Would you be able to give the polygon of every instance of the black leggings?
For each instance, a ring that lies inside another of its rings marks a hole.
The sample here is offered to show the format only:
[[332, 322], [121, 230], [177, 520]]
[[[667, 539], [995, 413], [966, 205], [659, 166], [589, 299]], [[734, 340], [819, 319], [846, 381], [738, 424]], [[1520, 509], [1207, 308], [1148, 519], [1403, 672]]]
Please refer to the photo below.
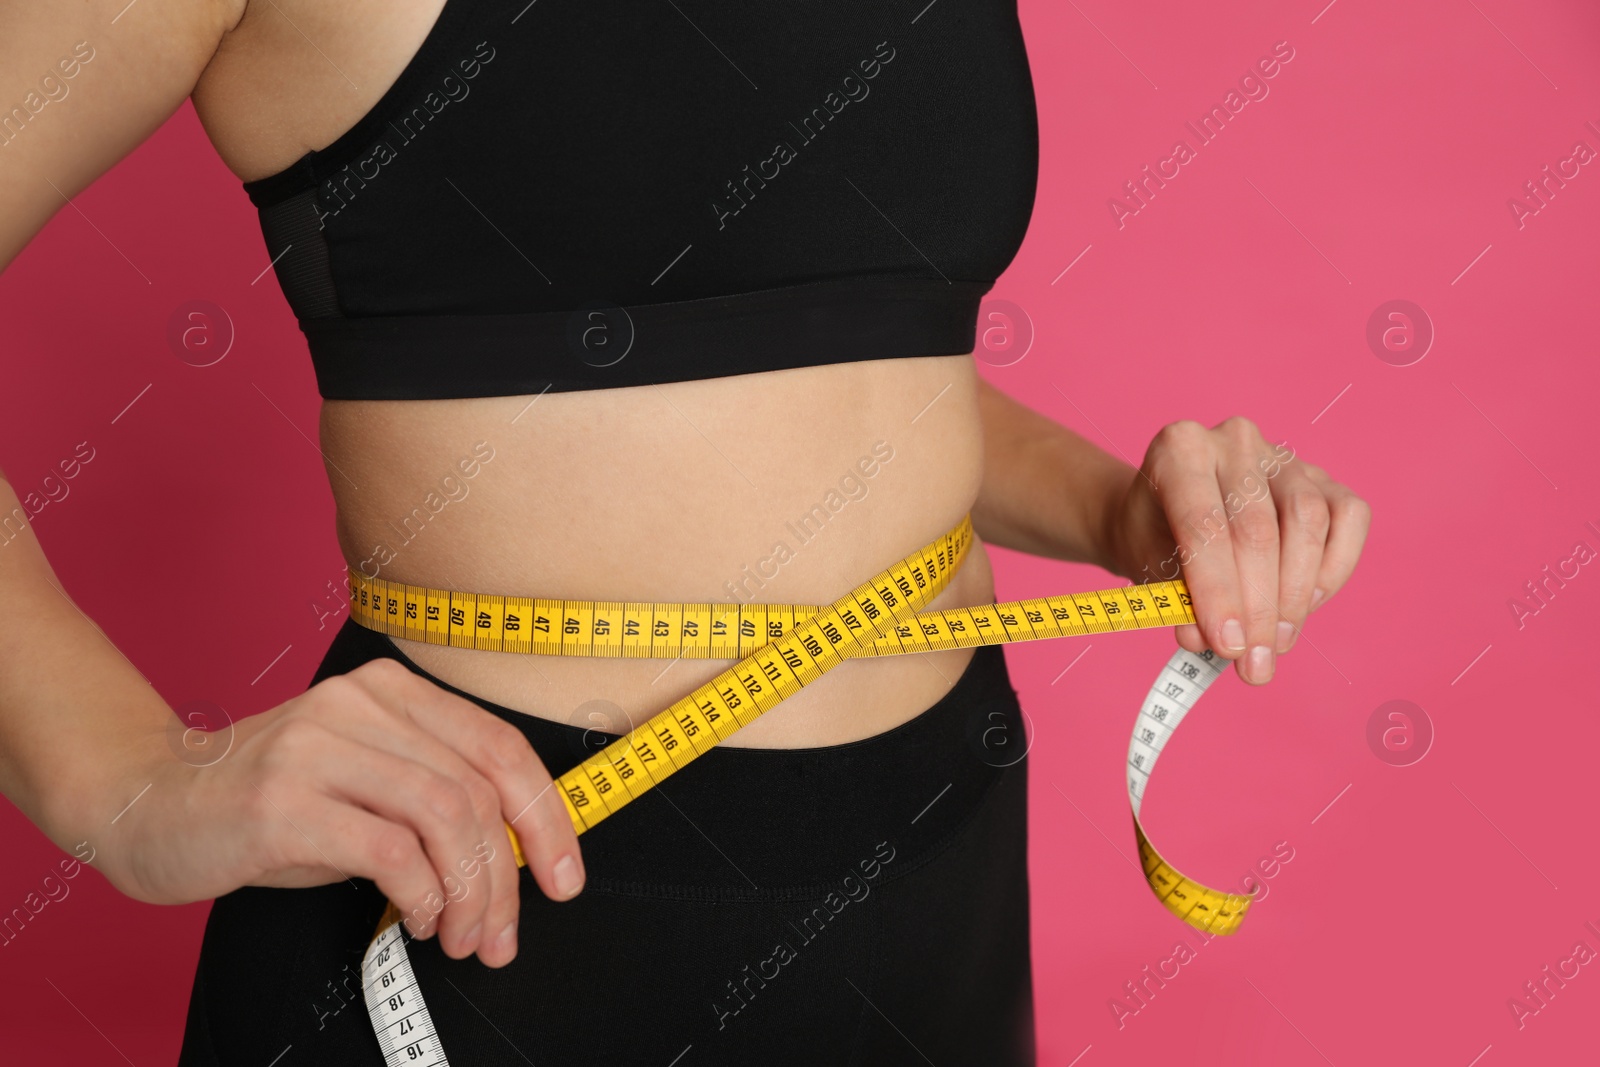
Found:
[[[814, 749], [717, 748], [580, 839], [587, 872], [586, 890], [570, 902], [552, 903], [522, 870], [518, 956], [502, 970], [442, 955], [436, 937], [407, 947], [445, 1052], [454, 1066], [600, 1063], [690, 1067], [715, 1064], [917, 1065], [1007, 1067], [1034, 1063], [1027, 868], [1027, 784], [1024, 727], [1001, 647], [980, 647], [954, 687], [931, 708], [900, 726], [862, 741]], [[357, 879], [310, 889], [242, 888], [216, 900], [207, 921], [179, 1065], [384, 1065], [361, 995], [360, 963], [385, 901], [370, 881]], [[553, 775], [585, 757], [584, 729], [517, 713], [438, 683], [520, 727]], [[389, 656], [434, 682], [388, 638], [346, 621], [313, 681]]]

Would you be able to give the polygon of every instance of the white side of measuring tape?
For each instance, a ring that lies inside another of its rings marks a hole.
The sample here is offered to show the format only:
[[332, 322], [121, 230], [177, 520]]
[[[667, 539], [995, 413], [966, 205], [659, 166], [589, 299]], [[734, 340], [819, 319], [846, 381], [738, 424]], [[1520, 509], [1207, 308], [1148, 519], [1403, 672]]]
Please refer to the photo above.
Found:
[[[388, 1067], [449, 1067], [406, 951], [404, 936], [399, 921], [385, 928], [368, 949], [363, 962], [364, 991], [369, 1014]], [[1137, 818], [1146, 786], [1160, 752], [1197, 700], [1229, 664], [1210, 651], [1198, 654], [1179, 649], [1162, 668], [1142, 705], [1134, 727], [1128, 758], [1129, 801]]]
[[408, 957], [400, 920], [385, 928], [369, 946], [362, 964], [364, 995], [372, 1025], [389, 1067], [448, 1067], [448, 1060], [442, 1048]]
[[1210, 650], [1196, 654], [1180, 648], [1161, 670], [1144, 701], [1130, 741], [1128, 764], [1129, 799], [1135, 818], [1139, 815], [1146, 786], [1160, 753], [1187, 713], [1212, 682], [1226, 670], [1229, 661], [1221, 659]]

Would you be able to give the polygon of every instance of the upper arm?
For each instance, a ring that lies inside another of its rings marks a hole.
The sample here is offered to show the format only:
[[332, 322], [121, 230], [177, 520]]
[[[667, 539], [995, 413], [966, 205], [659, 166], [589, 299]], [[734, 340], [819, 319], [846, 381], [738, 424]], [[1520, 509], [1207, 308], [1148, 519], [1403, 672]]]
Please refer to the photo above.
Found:
[[246, 0], [0, 0], [0, 271], [5, 267], [60, 208], [150, 136], [187, 99], [227, 32], [242, 18]]

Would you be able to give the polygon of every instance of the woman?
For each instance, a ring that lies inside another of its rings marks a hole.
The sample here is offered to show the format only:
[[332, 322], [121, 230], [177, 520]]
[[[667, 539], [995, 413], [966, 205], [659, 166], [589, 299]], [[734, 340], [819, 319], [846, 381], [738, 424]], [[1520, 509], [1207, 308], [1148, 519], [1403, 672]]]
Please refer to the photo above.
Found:
[[[932, 608], [993, 602], [985, 541], [1151, 581], [1183, 571], [1200, 622], [1177, 631], [1184, 648], [1213, 650], [1262, 685], [1306, 618], [1350, 577], [1368, 526], [1367, 506], [1318, 468], [1272, 448], [1249, 420], [1166, 426], [1136, 470], [983, 384], [971, 356], [978, 301], [1017, 251], [1032, 208], [1038, 145], [1027, 62], [1013, 4], [719, 6], [273, 0], [98, 1], [9, 12], [0, 67], [81, 79], [70, 102], [10, 124], [0, 188], [0, 262], [8, 262], [62, 202], [94, 181], [191, 96], [214, 145], [259, 208], [269, 258], [308, 339], [324, 401], [321, 433], [346, 561], [372, 578], [457, 590], [591, 600], [827, 603], [972, 515], [978, 541]], [[719, 673], [727, 663], [509, 656], [390, 637], [345, 621], [307, 693], [237, 724], [226, 757], [199, 769], [174, 757], [165, 739], [173, 714], [59, 593], [36, 541], [23, 536], [0, 553], [6, 656], [0, 668], [0, 786], [56, 843], [92, 842], [96, 864], [122, 893], [157, 904], [215, 898], [192, 996], [183, 1063], [384, 1062], [361, 1004], [359, 962], [387, 897], [410, 916], [412, 958], [446, 1053], [457, 1062], [695, 1062], [1032, 1063], [1024, 762], [986, 758], [973, 725], [1022, 727], [1000, 649], [991, 647], [843, 663], [579, 842], [550, 776]], [[528, 857], [526, 883], [505, 844], [508, 822]]]

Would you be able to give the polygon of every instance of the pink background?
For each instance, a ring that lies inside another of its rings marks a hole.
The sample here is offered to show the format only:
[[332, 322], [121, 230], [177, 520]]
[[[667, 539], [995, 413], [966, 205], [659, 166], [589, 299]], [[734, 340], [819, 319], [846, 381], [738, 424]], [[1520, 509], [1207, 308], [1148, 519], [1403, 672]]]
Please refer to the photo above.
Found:
[[[1581, 941], [1600, 951], [1600, 872], [1589, 766], [1600, 739], [1591, 677], [1600, 568], [1588, 565], [1519, 630], [1507, 601], [1581, 540], [1600, 550], [1600, 488], [1593, 434], [1600, 167], [1590, 164], [1520, 229], [1506, 202], [1581, 139], [1600, 150], [1599, 14], [1587, 3], [1427, 2], [1061, 4], [1022, 0], [1039, 101], [1042, 148], [1038, 203], [1026, 244], [993, 294], [1025, 309], [1035, 337], [1022, 361], [985, 371], [994, 383], [1135, 461], [1164, 422], [1245, 414], [1364, 495], [1376, 519], [1356, 580], [1321, 612], [1265, 690], [1221, 679], [1164, 758], [1145, 811], [1154, 842], [1187, 874], [1230, 888], [1284, 840], [1292, 850], [1238, 936], [1211, 944], [1119, 1026], [1109, 1002], [1188, 932], [1149, 895], [1135, 869], [1121, 769], [1135, 708], [1173, 641], [1151, 632], [1013, 647], [1006, 654], [1034, 727], [1032, 849], [1038, 1028], [1043, 1064], [1235, 1063], [1500, 1065], [1592, 1061], [1600, 1011], [1600, 967], [1587, 966], [1519, 1029], [1506, 1001]], [[342, 570], [315, 432], [318, 398], [302, 340], [271, 275], [253, 210], [185, 107], [158, 135], [57, 217], [0, 284], [7, 380], [0, 396], [0, 462], [23, 494], [87, 439], [97, 454], [36, 526], [65, 587], [172, 704], [208, 698], [241, 715], [271, 707], [302, 689], [331, 636], [308, 606]], [[7, 1058], [86, 1062], [174, 1060], [206, 907], [156, 908], [129, 903], [91, 874], [0, 951]], [[1296, 54], [1227, 128], [1119, 230], [1106, 202], [1175, 141], [1281, 40]], [[35, 891], [61, 854], [8, 805], [0, 813], [0, 911]], [[238, 333], [227, 359], [202, 369], [176, 359], [165, 337], [170, 314], [192, 298], [224, 306]], [[1402, 368], [1378, 360], [1364, 339], [1369, 314], [1396, 297], [1421, 305], [1437, 332], [1426, 358]], [[1431, 752], [1411, 767], [1380, 762], [1365, 739], [1372, 711], [1396, 698], [1421, 705], [1437, 733]], [[996, 551], [1002, 599], [1110, 585], [1104, 573]], [[203, 613], [225, 575], [248, 576], [265, 594], [261, 611], [224, 631]]]

